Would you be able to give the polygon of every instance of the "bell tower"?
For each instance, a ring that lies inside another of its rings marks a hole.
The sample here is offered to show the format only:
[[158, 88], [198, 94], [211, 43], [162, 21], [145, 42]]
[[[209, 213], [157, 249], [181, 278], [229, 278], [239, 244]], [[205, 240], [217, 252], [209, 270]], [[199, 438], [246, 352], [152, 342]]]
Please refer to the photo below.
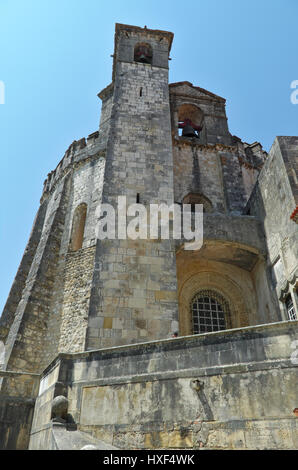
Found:
[[[173, 187], [173, 164], [168, 81], [168, 61], [173, 35], [169, 32], [116, 24], [115, 39], [115, 48], [113, 58], [113, 82], [98, 95], [103, 100], [101, 122], [99, 134], [106, 137], [106, 161], [102, 202], [111, 204], [116, 208], [119, 196], [125, 196], [127, 205], [139, 202], [149, 210], [149, 203], [170, 205], [174, 202]], [[148, 230], [148, 239], [122, 239], [116, 238], [97, 241], [96, 262], [100, 268], [94, 272], [86, 345], [87, 349], [112, 346], [169, 337], [170, 333], [177, 328], [178, 315], [175, 253], [173, 240], [150, 239]]]

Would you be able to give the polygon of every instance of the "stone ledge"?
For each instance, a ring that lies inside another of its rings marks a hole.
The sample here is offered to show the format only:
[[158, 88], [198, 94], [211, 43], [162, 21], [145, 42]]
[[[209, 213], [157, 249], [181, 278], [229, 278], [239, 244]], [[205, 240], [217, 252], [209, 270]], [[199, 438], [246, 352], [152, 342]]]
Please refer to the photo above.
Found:
[[244, 334], [249, 338], [263, 333], [269, 336], [274, 336], [279, 334], [284, 330], [285, 334], [296, 330], [298, 325], [298, 320], [296, 321], [284, 321], [260, 325], [239, 328], [195, 335], [183, 336], [175, 338], [168, 338], [147, 342], [130, 344], [75, 353], [60, 353], [49, 365], [42, 373], [41, 377], [47, 375], [56, 365], [65, 360], [89, 359], [94, 360], [101, 359], [102, 355], [108, 356], [109, 355], [116, 356], [122, 353], [125, 355], [136, 354], [151, 352], [160, 352], [166, 349], [181, 349], [188, 348], [188, 343], [201, 343], [208, 347], [208, 343], [214, 342], [214, 340], [220, 340], [226, 336], [228, 341], [235, 339], [239, 339]]
[[26, 397], [12, 396], [8, 395], [4, 395], [0, 393], [0, 398], [2, 403], [4, 402], [8, 402], [21, 403], [25, 405], [35, 406], [34, 405], [36, 400], [34, 398]]
[[67, 424], [65, 425], [57, 423], [51, 422], [33, 430], [30, 434], [31, 438], [41, 432], [46, 431], [51, 431], [55, 447], [55, 448], [51, 450], [82, 450], [82, 447], [86, 445], [91, 445], [97, 448], [93, 450], [119, 450], [119, 448], [100, 440], [96, 439], [90, 434], [83, 431], [70, 429]]
[[40, 377], [40, 374], [23, 371], [10, 371], [0, 370], [0, 377], [6, 377], [23, 376], [30, 376], [38, 378]]
[[182, 378], [190, 378], [198, 377], [202, 378], [224, 374], [240, 374], [248, 372], [254, 372], [265, 371], [271, 369], [280, 369], [293, 368], [293, 364], [289, 361], [282, 360], [278, 361], [274, 360], [273, 361], [269, 361], [250, 363], [218, 366], [186, 369], [181, 369], [174, 371], [169, 371], [153, 373], [128, 376], [103, 378], [91, 380], [89, 379], [75, 380], [70, 383], [78, 386], [82, 385], [86, 388], [96, 386], [115, 385], [147, 382], [169, 380], [176, 380]]
[[208, 337], [229, 335], [234, 334], [245, 332], [252, 332], [252, 333], [261, 331], [262, 329], [266, 329], [272, 330], [275, 328], [281, 329], [283, 328], [285, 329], [289, 326], [298, 326], [298, 320], [293, 321], [285, 321], [263, 324], [258, 325], [239, 328], [230, 329], [207, 333], [204, 333], [196, 335], [181, 336], [176, 338], [168, 338], [160, 340], [156, 340], [142, 343], [137, 343], [93, 350], [87, 351], [80, 353], [74, 353], [70, 354], [66, 353], [61, 353], [56, 357], [67, 358], [81, 358], [87, 357], [91, 354], [99, 352], [110, 352], [126, 350], [143, 348], [177, 342], [194, 340]]

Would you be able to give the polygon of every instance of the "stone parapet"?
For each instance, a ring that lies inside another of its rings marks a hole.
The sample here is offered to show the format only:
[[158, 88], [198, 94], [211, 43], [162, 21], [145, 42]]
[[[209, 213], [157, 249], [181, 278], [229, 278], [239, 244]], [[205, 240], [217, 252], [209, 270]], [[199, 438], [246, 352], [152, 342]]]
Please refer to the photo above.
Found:
[[41, 201], [43, 201], [47, 194], [53, 191], [56, 186], [58, 181], [60, 181], [71, 168], [76, 168], [83, 162], [85, 163], [89, 160], [93, 160], [105, 155], [104, 145], [102, 145], [102, 137], [98, 130], [88, 136], [87, 141], [84, 137], [78, 141], [74, 141], [69, 147], [61, 160], [55, 169], [49, 173], [44, 183]]
[[[297, 437], [297, 420], [293, 412], [296, 406], [295, 395], [295, 378], [297, 371], [294, 346], [297, 339], [297, 322], [279, 322], [206, 334], [166, 339], [75, 354], [60, 354], [44, 373], [44, 378], [58, 367], [57, 380], [64, 383], [69, 403], [69, 412], [78, 429], [106, 442], [125, 449], [155, 448], [289, 449], [294, 448]], [[42, 414], [40, 407], [54, 385], [47, 389], [43, 387], [36, 403], [34, 423], [30, 447], [35, 449], [35, 443], [42, 444], [38, 431]]]

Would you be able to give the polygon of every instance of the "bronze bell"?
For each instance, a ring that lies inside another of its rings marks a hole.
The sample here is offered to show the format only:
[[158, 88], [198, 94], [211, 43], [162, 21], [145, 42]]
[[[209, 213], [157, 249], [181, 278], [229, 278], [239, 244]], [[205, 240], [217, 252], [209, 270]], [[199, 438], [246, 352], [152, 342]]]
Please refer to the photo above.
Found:
[[149, 63], [150, 62], [148, 56], [149, 55], [146, 55], [143, 53], [142, 52], [138, 58], [138, 62], [147, 63]]
[[195, 131], [191, 125], [187, 123], [183, 129], [182, 134], [182, 136], [189, 137], [197, 137], [197, 135]]
[[137, 62], [146, 63], [150, 63], [152, 55], [149, 48], [147, 46], [141, 45], [136, 49], [135, 54], [135, 59]]

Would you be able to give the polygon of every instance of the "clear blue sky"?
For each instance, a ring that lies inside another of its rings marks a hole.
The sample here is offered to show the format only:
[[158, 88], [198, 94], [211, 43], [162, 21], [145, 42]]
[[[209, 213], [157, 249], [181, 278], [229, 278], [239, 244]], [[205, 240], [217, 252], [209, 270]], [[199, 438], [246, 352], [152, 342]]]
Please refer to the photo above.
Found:
[[170, 82], [186, 80], [226, 98], [230, 132], [249, 142], [260, 141], [268, 151], [276, 135], [297, 135], [298, 106], [290, 103], [290, 82], [298, 79], [297, 0], [197, 0], [186, 2], [175, 0], [109, 0], [0, 0], [0, 79], [5, 85], [5, 104], [0, 104], [1, 206], [0, 229], [0, 309], [1, 313], [27, 242], [38, 205], [44, 179], [57, 165], [70, 143], [95, 131], [99, 124], [100, 102], [96, 94], [110, 83], [115, 22], [171, 31], [175, 34], [171, 55], [170, 70]]

